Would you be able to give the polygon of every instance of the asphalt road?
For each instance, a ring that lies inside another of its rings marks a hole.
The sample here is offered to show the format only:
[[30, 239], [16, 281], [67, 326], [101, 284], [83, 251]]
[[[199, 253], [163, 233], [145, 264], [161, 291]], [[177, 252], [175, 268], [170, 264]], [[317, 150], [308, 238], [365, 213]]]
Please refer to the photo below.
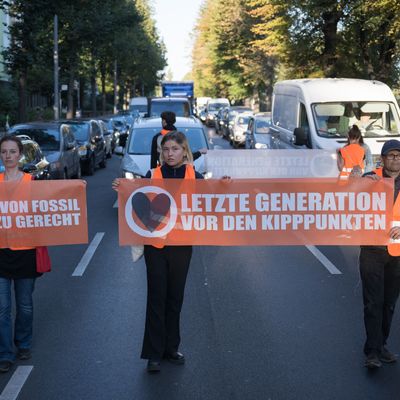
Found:
[[[10, 373], [0, 375], [0, 400], [16, 398], [7, 396], [23, 370], [20, 366], [33, 366], [23, 385], [17, 400], [198, 400], [245, 400], [249, 399], [293, 400], [346, 399], [352, 400], [399, 399], [400, 363], [384, 366], [373, 374], [363, 367], [362, 347], [364, 338], [361, 291], [357, 265], [358, 248], [354, 247], [319, 247], [320, 251], [342, 274], [333, 274], [305, 247], [195, 247], [187, 284], [182, 319], [182, 351], [188, 359], [184, 367], [163, 363], [160, 375], [150, 375], [145, 371], [146, 362], [139, 358], [144, 325], [146, 294], [145, 262], [132, 263], [129, 248], [118, 246], [116, 195], [111, 189], [111, 181], [118, 173], [119, 159], [114, 155], [105, 170], [97, 170], [93, 177], [87, 177], [89, 232], [90, 241], [99, 233], [105, 233], [83, 276], [71, 276], [89, 245], [51, 247], [53, 271], [38, 279], [35, 294], [34, 344], [32, 360], [16, 363]], [[394, 320], [389, 348], [400, 353], [399, 318], [397, 314]], [[228, 148], [227, 142], [217, 137], [214, 143]]]

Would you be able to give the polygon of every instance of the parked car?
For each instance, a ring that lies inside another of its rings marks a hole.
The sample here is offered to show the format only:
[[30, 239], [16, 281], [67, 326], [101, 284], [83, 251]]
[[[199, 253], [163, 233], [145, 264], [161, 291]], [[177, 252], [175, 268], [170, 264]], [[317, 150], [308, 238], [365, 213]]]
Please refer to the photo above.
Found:
[[245, 133], [249, 122], [249, 120], [252, 115], [251, 113], [238, 113], [235, 117], [233, 124], [229, 125], [229, 130], [230, 134], [229, 135], [230, 142], [235, 148], [245, 143], [246, 135]]
[[270, 112], [266, 113], [259, 113], [251, 117], [250, 117], [246, 133], [245, 149], [267, 149], [271, 148], [271, 135], [270, 131], [271, 123], [271, 113]]
[[69, 125], [75, 136], [79, 147], [80, 162], [83, 173], [89, 175], [93, 175], [97, 166], [104, 169], [106, 166], [106, 152], [105, 141], [98, 121], [94, 120], [69, 120], [64, 122]]
[[[24, 135], [19, 135], [23, 145], [23, 155], [19, 162], [19, 168], [23, 171], [31, 174], [34, 178], [34, 180], [45, 180], [50, 179], [49, 164], [41, 150], [39, 145], [35, 141], [31, 140], [28, 136]], [[1, 160], [0, 161], [0, 172], [4, 172], [5, 168]]]
[[128, 136], [130, 127], [125, 117], [121, 115], [113, 115], [112, 119], [112, 123], [114, 128], [118, 133], [118, 145], [124, 147]]
[[[151, 150], [152, 139], [161, 129], [161, 122], [160, 118], [149, 118], [139, 120], [134, 126], [130, 133], [121, 164], [121, 176], [128, 179], [139, 178], [143, 178], [150, 168]], [[177, 117], [175, 125], [179, 131], [183, 132], [187, 136], [192, 153], [204, 148], [210, 149], [210, 143], [208, 142], [206, 133], [201, 122], [195, 117], [186, 118], [182, 117]], [[194, 161], [195, 169], [206, 177], [207, 176], [205, 168], [204, 156], [202, 156]]]
[[106, 146], [107, 148], [107, 143], [108, 139], [110, 141], [111, 149], [111, 153], [113, 153], [119, 141], [119, 131], [114, 127], [114, 123], [112, 117], [101, 117], [100, 120], [105, 124], [106, 130], [105, 132], [103, 128], [103, 134], [105, 138], [106, 142]]
[[100, 126], [105, 143], [105, 147], [106, 155], [107, 159], [112, 157], [113, 149], [113, 143], [112, 145], [113, 137], [113, 133], [110, 133], [110, 132], [107, 125], [104, 121], [100, 119], [98, 122]]
[[148, 117], [160, 117], [161, 113], [165, 111], [171, 111], [175, 113], [177, 117], [189, 117], [193, 115], [191, 104], [188, 98], [174, 97], [163, 97], [159, 98], [151, 98], [149, 102], [149, 106]]
[[39, 145], [42, 152], [49, 164], [50, 179], [56, 179], [81, 178], [81, 168], [77, 142], [70, 127], [62, 122], [33, 122], [31, 123], [19, 124], [11, 127], [8, 133], [14, 135], [23, 135], [28, 137]]

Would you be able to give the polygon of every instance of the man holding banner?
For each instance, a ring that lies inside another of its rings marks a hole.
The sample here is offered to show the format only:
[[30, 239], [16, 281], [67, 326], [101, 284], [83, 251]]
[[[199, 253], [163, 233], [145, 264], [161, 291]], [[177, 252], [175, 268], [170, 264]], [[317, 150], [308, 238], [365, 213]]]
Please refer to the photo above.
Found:
[[361, 246], [359, 262], [363, 291], [364, 315], [364, 322], [367, 336], [364, 348], [364, 352], [366, 356], [365, 367], [372, 369], [381, 367], [382, 363], [394, 363], [398, 358], [387, 349], [386, 342], [389, 336], [391, 324], [396, 302], [398, 298], [400, 289], [400, 197], [398, 196], [400, 188], [400, 140], [389, 140], [384, 145], [381, 152], [383, 167], [364, 175], [372, 179], [389, 178], [394, 178], [394, 199], [395, 203], [393, 209], [394, 221], [389, 233], [391, 242], [388, 246]]

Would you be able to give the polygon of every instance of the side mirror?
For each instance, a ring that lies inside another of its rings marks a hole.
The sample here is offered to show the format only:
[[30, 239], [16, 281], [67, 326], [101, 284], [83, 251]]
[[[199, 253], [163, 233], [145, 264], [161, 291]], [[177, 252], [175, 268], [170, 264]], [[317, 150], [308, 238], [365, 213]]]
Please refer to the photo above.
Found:
[[307, 145], [308, 143], [308, 136], [303, 128], [295, 128], [294, 131], [294, 139], [295, 137], [294, 144], [297, 146]]
[[116, 146], [114, 150], [114, 152], [116, 155], [120, 155], [123, 156], [124, 154], [124, 150], [122, 146]]

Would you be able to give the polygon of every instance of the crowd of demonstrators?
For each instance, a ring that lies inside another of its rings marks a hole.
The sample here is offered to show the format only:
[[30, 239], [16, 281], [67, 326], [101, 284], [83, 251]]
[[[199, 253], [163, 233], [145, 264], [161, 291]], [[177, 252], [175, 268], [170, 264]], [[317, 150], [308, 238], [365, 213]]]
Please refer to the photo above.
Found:
[[[31, 358], [33, 314], [33, 294], [36, 278], [42, 275], [37, 272], [36, 253], [36, 248], [23, 247], [25, 248], [0, 248], [0, 372], [8, 372], [16, 359], [25, 360]], [[17, 137], [5, 135], [0, 140], [0, 156], [5, 168], [5, 172], [0, 174], [0, 182], [14, 182], [18, 183], [16, 190], [23, 189], [23, 184], [31, 181], [31, 176], [19, 170], [18, 163], [22, 155], [23, 147], [21, 140]], [[12, 317], [12, 285], [14, 286], [16, 315], [13, 328]], [[15, 355], [14, 344], [17, 350]]]
[[[383, 363], [394, 363], [398, 358], [386, 348], [393, 316], [400, 289], [400, 242], [392, 243], [387, 246], [361, 246], [359, 261], [359, 265], [363, 291], [364, 317], [364, 322], [366, 334], [366, 339], [364, 347], [364, 352], [366, 356], [365, 365], [369, 369], [379, 368]], [[389, 232], [390, 239], [395, 241], [400, 239], [400, 198], [399, 194], [400, 186], [400, 140], [388, 140], [381, 149], [382, 167], [363, 175], [372, 179], [390, 178], [394, 179], [394, 201], [393, 218], [394, 222]]]
[[373, 168], [373, 161], [371, 151], [368, 145], [364, 143], [361, 131], [360, 130], [357, 125], [353, 125], [348, 132], [348, 143], [343, 147], [338, 150], [337, 162], [340, 173], [339, 175], [340, 179], [348, 179], [351, 175], [355, 175], [355, 170], [359, 174], [365, 172], [370, 172]]
[[[155, 168], [160, 165], [161, 145], [161, 141], [164, 135], [172, 131], [176, 131], [177, 129], [174, 124], [176, 123], [176, 116], [174, 112], [169, 111], [165, 111], [161, 113], [162, 130], [154, 136], [152, 140], [151, 151], [150, 168]], [[197, 159], [203, 154], [207, 154], [207, 149], [201, 149], [198, 151], [193, 153], [193, 160]]]

